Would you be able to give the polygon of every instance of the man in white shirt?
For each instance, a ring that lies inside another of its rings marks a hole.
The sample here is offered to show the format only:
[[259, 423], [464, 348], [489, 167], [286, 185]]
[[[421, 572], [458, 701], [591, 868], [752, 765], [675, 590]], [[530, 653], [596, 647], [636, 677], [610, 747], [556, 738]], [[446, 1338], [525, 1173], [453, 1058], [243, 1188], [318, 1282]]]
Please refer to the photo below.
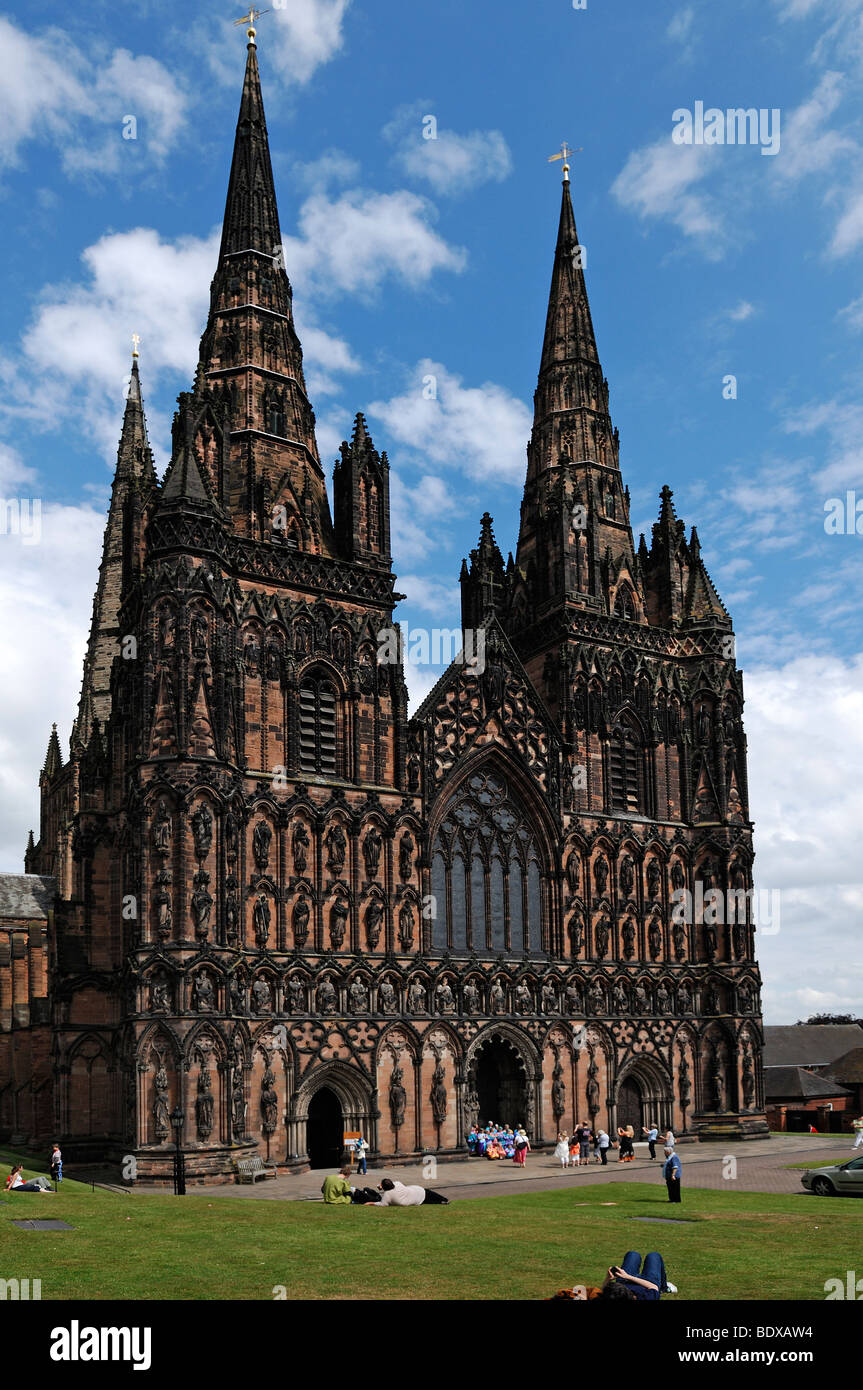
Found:
[[449, 1199], [431, 1189], [427, 1189], [417, 1185], [405, 1185], [399, 1182], [384, 1178], [378, 1187], [382, 1194], [379, 1206], [398, 1206], [402, 1207], [426, 1204], [448, 1204]]

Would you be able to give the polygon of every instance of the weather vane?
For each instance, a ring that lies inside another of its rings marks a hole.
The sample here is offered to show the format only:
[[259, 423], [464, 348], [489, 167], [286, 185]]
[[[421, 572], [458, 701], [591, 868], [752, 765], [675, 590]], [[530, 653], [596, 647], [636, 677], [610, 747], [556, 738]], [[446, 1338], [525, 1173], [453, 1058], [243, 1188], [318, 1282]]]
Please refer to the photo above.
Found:
[[137, 333], [133, 333], [132, 337], [133, 351], [132, 356], [137, 359], [139, 355], [138, 349], [141, 341], [140, 337]]
[[559, 160], [563, 160], [563, 181], [568, 183], [570, 166], [568, 161], [570, 156], [575, 153], [582, 152], [582, 146], [575, 149], [568, 146], [568, 142], [564, 141], [561, 146], [560, 152], [552, 156], [548, 157], [548, 162], [553, 162]]
[[233, 22], [236, 27], [244, 24], [248, 24], [247, 36], [250, 42], [255, 43], [256, 31], [255, 26], [261, 15], [270, 12], [270, 9], [263, 10], [250, 6], [248, 14]]

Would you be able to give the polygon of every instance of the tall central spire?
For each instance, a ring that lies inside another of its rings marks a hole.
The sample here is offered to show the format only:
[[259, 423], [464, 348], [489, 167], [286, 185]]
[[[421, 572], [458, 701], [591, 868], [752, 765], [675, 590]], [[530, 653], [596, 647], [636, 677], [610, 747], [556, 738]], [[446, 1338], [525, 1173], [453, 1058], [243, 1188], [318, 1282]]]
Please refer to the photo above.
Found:
[[253, 249], [273, 257], [282, 245], [255, 43], [250, 40], [227, 195], [219, 262], [227, 256]]

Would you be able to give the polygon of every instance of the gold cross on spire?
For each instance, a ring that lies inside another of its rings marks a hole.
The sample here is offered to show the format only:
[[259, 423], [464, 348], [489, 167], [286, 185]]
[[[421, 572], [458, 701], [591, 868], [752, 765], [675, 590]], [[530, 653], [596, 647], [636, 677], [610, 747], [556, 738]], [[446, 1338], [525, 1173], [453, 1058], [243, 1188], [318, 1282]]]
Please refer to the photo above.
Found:
[[140, 337], [137, 333], [133, 333], [132, 337], [133, 351], [132, 355], [136, 360], [139, 356], [138, 349], [141, 341]]
[[270, 9], [262, 10], [250, 5], [248, 14], [233, 22], [236, 27], [248, 23], [247, 36], [250, 42], [254, 44], [256, 37], [256, 31], [255, 26], [261, 15], [270, 12]]
[[563, 182], [569, 182], [569, 158], [573, 153], [581, 152], [582, 146], [575, 149], [568, 146], [568, 142], [564, 141], [561, 146], [560, 152], [552, 156], [548, 157], [548, 162], [554, 162], [558, 160], [563, 160]]

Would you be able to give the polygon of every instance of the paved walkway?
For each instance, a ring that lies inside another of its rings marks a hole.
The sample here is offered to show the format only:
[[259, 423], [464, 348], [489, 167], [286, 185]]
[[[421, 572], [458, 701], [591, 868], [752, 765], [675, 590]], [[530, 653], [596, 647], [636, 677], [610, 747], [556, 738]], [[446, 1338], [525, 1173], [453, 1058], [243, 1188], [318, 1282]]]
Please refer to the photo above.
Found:
[[[646, 1144], [636, 1144], [636, 1162], [620, 1164], [614, 1150], [608, 1164], [564, 1170], [550, 1153], [529, 1156], [524, 1170], [507, 1160], [490, 1161], [479, 1158], [435, 1164], [433, 1158], [415, 1165], [371, 1168], [365, 1180], [355, 1179], [355, 1185], [376, 1186], [383, 1177], [431, 1186], [452, 1198], [461, 1199], [615, 1183], [619, 1181], [661, 1184], [661, 1146], [655, 1161], [650, 1161]], [[787, 1169], [786, 1165], [807, 1162], [814, 1167], [851, 1156], [852, 1136], [829, 1136], [790, 1135], [733, 1144], [680, 1144], [685, 1187], [723, 1189], [733, 1180], [738, 1190], [807, 1195], [800, 1182], [802, 1169]], [[319, 1200], [324, 1170], [314, 1170], [307, 1173], [260, 1180], [253, 1184], [189, 1185], [189, 1195], [283, 1201]], [[134, 1195], [165, 1195], [166, 1188], [135, 1186]], [[736, 1176], [732, 1177], [731, 1157], [736, 1161]]]

